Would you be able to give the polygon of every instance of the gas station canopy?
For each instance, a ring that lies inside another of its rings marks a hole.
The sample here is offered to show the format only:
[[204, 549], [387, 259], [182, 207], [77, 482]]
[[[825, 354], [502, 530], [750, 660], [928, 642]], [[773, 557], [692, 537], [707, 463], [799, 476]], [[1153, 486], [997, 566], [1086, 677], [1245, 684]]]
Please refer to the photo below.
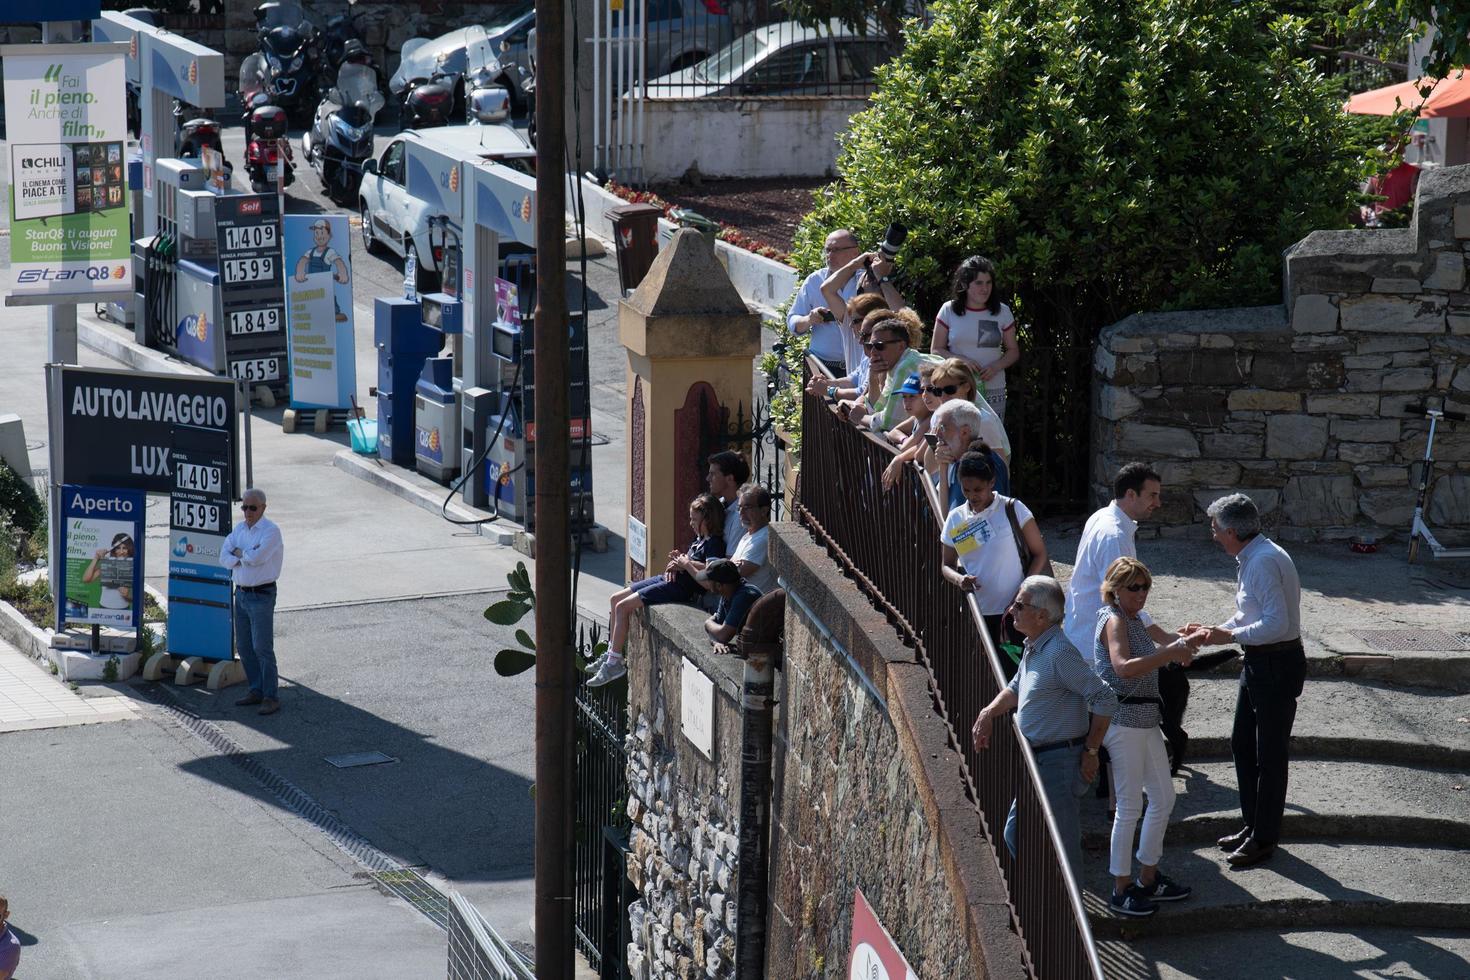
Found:
[[[1404, 109], [1419, 108], [1419, 118], [1470, 117], [1470, 79], [1463, 70], [1441, 79], [1423, 79], [1388, 86], [1355, 95], [1344, 106], [1345, 111], [1355, 114], [1388, 116]], [[1421, 87], [1433, 86], [1427, 99], [1421, 93]]]

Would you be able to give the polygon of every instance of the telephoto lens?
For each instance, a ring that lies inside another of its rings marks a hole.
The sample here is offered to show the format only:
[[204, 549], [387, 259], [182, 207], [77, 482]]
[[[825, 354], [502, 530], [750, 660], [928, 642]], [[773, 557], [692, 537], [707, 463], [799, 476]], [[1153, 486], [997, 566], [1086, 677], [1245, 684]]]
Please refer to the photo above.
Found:
[[909, 230], [899, 222], [893, 222], [888, 227], [884, 235], [884, 239], [879, 245], [879, 250], [890, 260], [895, 257], [906, 239]]

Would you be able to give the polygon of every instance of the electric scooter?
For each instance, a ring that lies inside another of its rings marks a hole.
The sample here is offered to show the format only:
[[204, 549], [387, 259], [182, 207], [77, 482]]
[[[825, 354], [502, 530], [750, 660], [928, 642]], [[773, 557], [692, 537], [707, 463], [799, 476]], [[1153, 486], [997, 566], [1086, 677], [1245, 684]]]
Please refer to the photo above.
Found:
[[1412, 564], [1416, 559], [1419, 551], [1421, 538], [1429, 547], [1431, 556], [1435, 558], [1461, 558], [1470, 557], [1470, 547], [1451, 548], [1441, 544], [1435, 537], [1427, 524], [1425, 517], [1434, 481], [1433, 477], [1434, 461], [1432, 453], [1434, 440], [1440, 420], [1462, 422], [1470, 418], [1466, 413], [1441, 408], [1430, 408], [1423, 402], [1406, 406], [1407, 411], [1428, 418], [1430, 423], [1419, 479], [1418, 496], [1413, 515], [1408, 561]]

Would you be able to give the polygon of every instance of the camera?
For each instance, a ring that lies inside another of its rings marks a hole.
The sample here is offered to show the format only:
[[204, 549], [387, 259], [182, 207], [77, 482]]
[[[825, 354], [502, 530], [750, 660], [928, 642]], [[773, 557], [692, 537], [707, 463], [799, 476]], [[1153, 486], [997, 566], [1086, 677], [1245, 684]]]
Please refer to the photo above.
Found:
[[834, 314], [829, 310], [823, 308], [819, 314], [819, 318], [824, 322], [835, 322], [836, 318]]
[[883, 241], [879, 244], [878, 249], [890, 260], [895, 258], [907, 237], [908, 229], [902, 224], [898, 222], [892, 222], [886, 229]]

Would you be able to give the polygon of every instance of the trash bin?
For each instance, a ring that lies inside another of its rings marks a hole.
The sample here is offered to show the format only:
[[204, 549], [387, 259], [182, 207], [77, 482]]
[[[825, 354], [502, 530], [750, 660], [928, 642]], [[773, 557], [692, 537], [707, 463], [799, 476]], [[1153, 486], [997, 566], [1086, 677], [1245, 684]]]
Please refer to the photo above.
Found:
[[651, 266], [657, 251], [658, 220], [662, 213], [661, 209], [651, 204], [625, 204], [608, 209], [604, 214], [613, 224], [617, 260], [621, 285], [625, 294], [637, 287]]

